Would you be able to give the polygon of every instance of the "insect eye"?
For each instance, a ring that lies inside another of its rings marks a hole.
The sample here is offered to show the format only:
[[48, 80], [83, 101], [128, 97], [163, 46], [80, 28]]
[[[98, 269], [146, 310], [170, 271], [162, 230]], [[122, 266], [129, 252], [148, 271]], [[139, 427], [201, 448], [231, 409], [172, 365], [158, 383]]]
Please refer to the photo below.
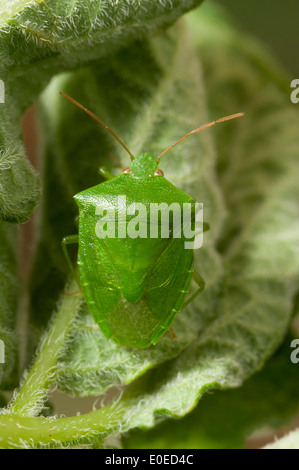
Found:
[[125, 168], [122, 172], [124, 174], [125, 174], [130, 172], [130, 168], [129, 167]]
[[162, 170], [158, 169], [157, 169], [154, 174], [154, 176], [164, 176], [164, 172]]

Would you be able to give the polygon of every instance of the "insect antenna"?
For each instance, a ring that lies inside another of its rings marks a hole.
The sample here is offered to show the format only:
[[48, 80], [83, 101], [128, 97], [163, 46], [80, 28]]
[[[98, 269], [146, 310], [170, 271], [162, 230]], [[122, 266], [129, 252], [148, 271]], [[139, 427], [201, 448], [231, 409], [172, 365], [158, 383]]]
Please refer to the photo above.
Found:
[[223, 117], [215, 121], [211, 122], [191, 131], [181, 138], [176, 142], [170, 146], [159, 155], [156, 160], [158, 164], [159, 163], [162, 156], [172, 149], [176, 145], [184, 140], [191, 135], [210, 127], [218, 123], [226, 121], [240, 117], [244, 115], [246, 113], [238, 113], [236, 114], [235, 114]]
[[60, 92], [60, 94], [71, 102], [75, 105], [80, 108], [105, 128], [118, 142], [126, 151], [130, 156], [131, 160], [133, 161], [135, 157], [132, 154], [129, 150], [116, 134], [110, 129], [108, 125], [107, 125], [92, 112], [77, 101], [63, 92]]

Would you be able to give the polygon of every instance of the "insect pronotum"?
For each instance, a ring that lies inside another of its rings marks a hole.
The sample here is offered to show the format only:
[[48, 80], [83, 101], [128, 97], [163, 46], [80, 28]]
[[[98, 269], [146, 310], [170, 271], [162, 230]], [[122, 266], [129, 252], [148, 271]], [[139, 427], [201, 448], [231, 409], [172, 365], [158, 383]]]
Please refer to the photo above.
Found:
[[[107, 181], [76, 194], [74, 198], [79, 208], [79, 234], [65, 237], [61, 244], [71, 271], [76, 275], [66, 247], [70, 243], [79, 243], [78, 260], [79, 280], [85, 299], [94, 318], [107, 338], [111, 338], [119, 345], [144, 348], [156, 343], [170, 327], [177, 313], [204, 290], [204, 282], [201, 276], [194, 271], [194, 249], [185, 249], [188, 238], [183, 215], [186, 207], [190, 208], [188, 232], [194, 225], [200, 204], [168, 181], [158, 166], [161, 158], [176, 145], [193, 134], [219, 123], [242, 116], [244, 113], [233, 114], [204, 125], [191, 131], [166, 149], [157, 157], [149, 153], [141, 153], [135, 157], [113, 131], [93, 113], [68, 95], [61, 93], [64, 97], [83, 110], [104, 127], [130, 155], [131, 163], [120, 175], [115, 177], [105, 169], [101, 169], [101, 173]], [[192, 278], [198, 287], [194, 294], [185, 300]], [[208, 228], [207, 224], [203, 224], [203, 231]]]

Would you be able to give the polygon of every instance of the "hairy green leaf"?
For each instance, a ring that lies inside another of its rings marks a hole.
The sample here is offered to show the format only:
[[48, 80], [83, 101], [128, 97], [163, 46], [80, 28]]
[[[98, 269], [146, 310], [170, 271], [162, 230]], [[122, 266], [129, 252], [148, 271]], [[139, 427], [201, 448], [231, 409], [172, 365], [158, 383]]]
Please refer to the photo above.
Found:
[[[221, 230], [224, 211], [215, 182], [213, 170], [213, 150], [208, 132], [193, 136], [164, 159], [162, 167], [170, 180], [206, 205], [206, 217], [212, 228], [196, 260], [197, 268], [207, 281], [206, 292], [177, 318], [186, 325], [173, 350], [166, 347], [169, 340], [167, 336], [155, 347], [137, 355], [105, 341], [88, 315], [81, 317], [60, 362], [59, 383], [61, 388], [81, 394], [98, 393], [113, 384], [128, 383], [152, 366], [178, 356], [141, 378], [127, 390], [136, 392], [136, 404], [127, 417], [128, 427], [154, 425], [153, 412], [182, 416], [194, 407], [202, 393], [209, 388], [226, 388], [238, 386], [249, 376], [261, 367], [281, 341], [290, 321], [293, 299], [298, 283], [298, 250], [296, 240], [298, 231], [296, 170], [297, 118], [277, 77], [278, 70], [273, 65], [273, 80], [271, 86], [266, 87], [271, 70], [261, 68], [257, 59], [265, 54], [256, 47], [256, 60], [248, 53], [247, 40], [223, 24], [215, 35], [214, 16], [208, 11], [192, 17], [195, 42], [204, 65], [211, 118], [246, 110], [246, 117], [237, 123], [227, 123], [216, 131], [219, 156], [218, 173], [227, 215], [225, 228]], [[47, 171], [48, 181], [63, 182], [63, 189], [51, 190], [45, 214], [50, 214], [54, 196], [66, 203], [75, 192], [97, 183], [97, 167], [104, 162], [117, 174], [117, 160], [127, 167], [127, 156], [108, 135], [58, 96], [60, 87], [90, 107], [119, 134], [134, 154], [144, 149], [156, 154], [189, 130], [205, 122], [202, 78], [183, 27], [179, 26], [165, 36], [134, 44], [111, 59], [54, 80], [45, 94], [43, 102], [49, 141], [47, 150], [53, 175]], [[45, 239], [42, 245], [53, 251], [52, 257], [58, 261], [62, 225], [56, 212], [56, 223], [50, 218], [45, 223]], [[226, 272], [225, 283], [221, 276], [222, 269], [214, 245], [217, 238]], [[58, 213], [66, 226], [67, 216], [60, 201]], [[293, 126], [283, 124], [282, 116], [291, 116]], [[218, 57], [220, 48], [225, 61]], [[282, 147], [286, 155], [281, 160]], [[140, 406], [140, 395], [145, 406]], [[223, 289], [219, 293], [219, 281]], [[73, 128], [79, 129], [75, 136]]]
[[65, 70], [72, 70], [99, 58], [109, 55], [120, 47], [138, 37], [144, 37], [168, 26], [183, 13], [200, 4], [203, 0], [168, 0], [164, 2], [157, 0], [121, 0], [117, 2], [98, 0], [89, 3], [84, 0], [47, 0], [43, 1], [3, 1], [0, 8], [0, 79], [5, 88], [5, 103], [0, 104], [0, 162], [1, 174], [0, 197], [0, 218], [7, 221], [22, 222], [30, 216], [39, 199], [39, 181], [36, 173], [26, 159], [19, 128], [20, 118], [25, 109], [33, 103], [52, 76]]
[[[103, 337], [87, 310], [82, 311], [59, 359], [57, 381], [60, 388], [81, 395], [99, 393], [114, 385], [128, 384], [119, 403], [108, 409], [105, 423], [111, 416], [110, 432], [125, 432], [134, 428], [149, 428], [165, 416], [182, 417], [193, 410], [206, 390], [238, 387], [253, 374], [261, 369], [282, 341], [289, 326], [299, 279], [298, 223], [298, 114], [289, 99], [285, 76], [260, 47], [237, 32], [213, 9], [208, 8], [189, 16], [192, 44], [183, 22], [159, 37], [142, 38], [116, 51], [107, 58], [90, 57], [90, 63], [82, 62], [80, 69], [55, 77], [47, 88], [42, 100], [45, 155], [43, 174], [44, 188], [41, 233], [32, 281], [34, 322], [43, 328], [56, 292], [62, 288], [64, 263], [60, 247], [60, 238], [74, 231], [76, 209], [71, 197], [77, 192], [101, 181], [96, 169], [103, 163], [115, 174], [128, 164], [128, 158], [107, 133], [57, 93], [61, 90], [73, 96], [91, 109], [113, 128], [134, 154], [143, 150], [158, 154], [182, 135], [210, 119], [241, 111], [246, 111], [246, 117], [191, 137], [163, 158], [161, 167], [170, 181], [204, 203], [206, 220], [212, 225], [202, 248], [196, 255], [195, 265], [206, 281], [206, 291], [180, 314], [173, 325], [177, 338], [173, 341], [167, 335], [154, 347], [141, 352], [118, 347]], [[92, 413], [86, 417], [96, 431]], [[248, 423], [247, 417], [241, 427], [243, 433]], [[60, 420], [56, 432], [65, 422]], [[217, 149], [217, 160], [215, 164], [215, 142]], [[265, 418], [270, 421], [271, 409]]]
[[[219, 177], [227, 205], [228, 213], [226, 228], [219, 238], [219, 245], [227, 271], [227, 280], [217, 306], [218, 316], [202, 330], [198, 339], [175, 359], [150, 371], [129, 387], [122, 400], [129, 400], [131, 407], [123, 421], [123, 430], [135, 427], [149, 427], [154, 425], [155, 417], [164, 415], [183, 416], [194, 407], [201, 395], [210, 388], [228, 388], [240, 386], [245, 379], [261, 368], [282, 340], [290, 321], [293, 309], [293, 301], [298, 285], [298, 186], [296, 182], [298, 137], [298, 116], [282, 86], [283, 78], [277, 79], [280, 70], [273, 64], [273, 72], [260, 66], [258, 58], [264, 58], [264, 51], [255, 46], [256, 61], [247, 51], [250, 46], [241, 48], [235, 44], [246, 43], [246, 39], [226, 27], [220, 28], [218, 23], [218, 35], [214, 35], [214, 20], [209, 11], [196, 19], [197, 31], [205, 24], [205, 33], [201, 52], [203, 59], [209, 64], [211, 76], [207, 78], [207, 83], [213, 79], [219, 85], [212, 89], [213, 96], [209, 93], [210, 101], [229, 112], [245, 110], [248, 117], [238, 123], [238, 132], [219, 130], [218, 140], [219, 156]], [[233, 98], [241, 86], [240, 98], [234, 103]], [[220, 49], [224, 58], [222, 62], [216, 60]], [[231, 194], [238, 190], [238, 194], [232, 202]], [[221, 83], [228, 91], [224, 95]], [[240, 67], [240, 77], [238, 82], [238, 71]], [[228, 40], [232, 34], [234, 41]], [[269, 76], [273, 77], [269, 86]], [[242, 109], [234, 109], [242, 104]], [[230, 178], [225, 185], [225, 177]]]
[[16, 227], [4, 222], [0, 223], [0, 244], [1, 248], [0, 255], [0, 339], [1, 343], [0, 362], [0, 387], [5, 388], [9, 387], [15, 382], [12, 376], [16, 371], [17, 349], [17, 341], [15, 329], [16, 323], [16, 314], [18, 303], [18, 297], [16, 293], [19, 283], [17, 276], [17, 255], [16, 248], [17, 242]]
[[[53, 80], [43, 97], [43, 115], [46, 132], [45, 189], [43, 208], [43, 237], [39, 249], [40, 254], [46, 249], [54, 261], [52, 282], [48, 278], [47, 287], [57, 285], [57, 272], [63, 264], [60, 242], [63, 237], [75, 229], [73, 221], [77, 210], [71, 197], [77, 192], [101, 181], [97, 170], [103, 162], [116, 174], [120, 172], [117, 162], [124, 168], [128, 165], [128, 156], [109, 134], [59, 95], [59, 90], [65, 91], [91, 108], [123, 139], [134, 154], [144, 150], [157, 154], [191, 129], [206, 121], [200, 72], [188, 40], [185, 27], [181, 24], [163, 36], [134, 44], [128, 49], [124, 49], [111, 60], [85, 68], [75, 74], [64, 75]], [[78, 319], [76, 327], [59, 364], [59, 388], [82, 395], [99, 393], [111, 385], [129, 383], [149, 368], [173, 357], [193, 341], [198, 333], [213, 317], [221, 270], [213, 243], [221, 222], [220, 198], [215, 184], [211, 160], [214, 154], [212, 141], [209, 134], [205, 133], [188, 140], [184, 146], [178, 147], [160, 163], [168, 179], [200, 201], [206, 201], [205, 216], [213, 228], [206, 237], [206, 247], [196, 252], [196, 265], [211, 288], [201, 296], [200, 302], [194, 303], [180, 315], [172, 326], [177, 337], [173, 340], [168, 332], [156, 346], [143, 351], [137, 351], [117, 346], [111, 341], [107, 341], [89, 314], [82, 314]], [[41, 254], [35, 265], [34, 288], [36, 293], [35, 314], [41, 322], [41, 315], [46, 315], [47, 304], [39, 302], [41, 273], [45, 265]], [[195, 97], [203, 106], [194, 108], [193, 101]]]
[[198, 448], [244, 448], [246, 438], [254, 431], [266, 426], [276, 428], [290, 420], [299, 407], [298, 392], [298, 366], [290, 361], [290, 345], [292, 337], [288, 336], [284, 344], [270, 360], [263, 369], [248, 380], [239, 388], [206, 395], [193, 411], [185, 417], [179, 420], [167, 420], [151, 430], [142, 432], [135, 431], [124, 437], [125, 448], [154, 448], [158, 449], [165, 448], [177, 449]]

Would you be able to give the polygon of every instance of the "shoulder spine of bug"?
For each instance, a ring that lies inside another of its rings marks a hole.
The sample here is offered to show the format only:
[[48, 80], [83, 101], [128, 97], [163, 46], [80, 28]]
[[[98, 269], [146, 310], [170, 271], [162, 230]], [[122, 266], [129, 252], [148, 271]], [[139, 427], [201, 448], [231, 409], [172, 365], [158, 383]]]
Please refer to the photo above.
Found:
[[[193, 134], [219, 123], [243, 116], [243, 112], [224, 117], [204, 125], [191, 131], [166, 149], [156, 158], [150, 153], [141, 153], [135, 157], [114, 132], [92, 112], [64, 93], [60, 94], [83, 110], [105, 128], [129, 154], [132, 164], [123, 170], [121, 175], [114, 177], [106, 170], [100, 171], [107, 181], [77, 194], [74, 198], [79, 208], [79, 234], [63, 238], [62, 244], [70, 269], [74, 270], [65, 246], [70, 243], [79, 243], [78, 261], [79, 281], [91, 313], [106, 337], [123, 346], [145, 348], [156, 343], [170, 327], [177, 313], [204, 290], [204, 280], [193, 268], [194, 256], [193, 250], [184, 250], [184, 237], [155, 238], [138, 236], [133, 238], [113, 237], [100, 238], [95, 235], [95, 227], [100, 215], [107, 211], [107, 204], [114, 209], [115, 218], [114, 222], [119, 232], [121, 224], [118, 199], [125, 196], [126, 207], [137, 207], [140, 203], [148, 207], [151, 203], [160, 204], [162, 199], [168, 206], [174, 203], [178, 203], [181, 213], [184, 203], [194, 204], [198, 202], [170, 183], [158, 167], [161, 158], [176, 145]], [[189, 290], [192, 278], [199, 288], [189, 299], [184, 300]], [[133, 220], [126, 213], [125, 224]], [[208, 227], [206, 223], [204, 230]]]

